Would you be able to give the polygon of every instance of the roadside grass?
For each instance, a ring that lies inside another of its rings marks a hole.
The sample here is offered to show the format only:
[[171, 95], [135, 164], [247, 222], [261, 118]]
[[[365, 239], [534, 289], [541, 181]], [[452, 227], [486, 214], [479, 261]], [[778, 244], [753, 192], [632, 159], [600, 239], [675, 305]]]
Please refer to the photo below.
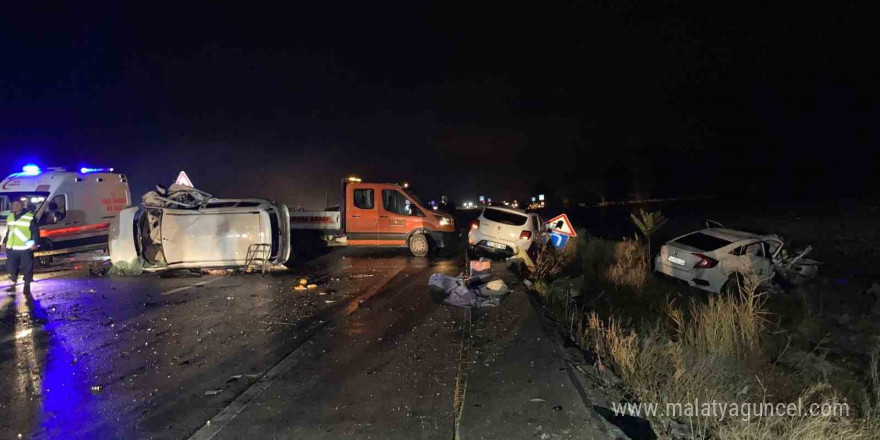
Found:
[[[748, 276], [737, 294], [718, 295], [679, 293], [669, 284], [650, 277], [641, 245], [637, 240], [609, 241], [580, 232], [574, 251], [569, 248], [568, 268], [553, 275], [570, 277], [564, 281], [547, 277], [542, 280], [545, 295], [559, 317], [569, 324], [571, 338], [579, 347], [594, 353], [599, 369], [610, 369], [621, 378], [628, 400], [656, 403], [662, 408], [669, 404], [692, 402], [786, 403], [799, 401], [829, 405], [847, 403], [850, 416], [824, 415], [816, 416], [726, 417], [722, 419], [709, 415], [678, 416], [674, 419], [659, 415], [648, 419], [660, 438], [679, 438], [683, 425], [692, 438], [772, 439], [801, 439], [880, 438], [880, 348], [874, 350], [866, 391], [842, 393], [827, 372], [817, 371], [814, 353], [800, 351], [797, 358], [791, 346], [793, 333], [810, 335], [820, 347], [828, 329], [824, 321], [813, 319], [819, 311], [809, 298], [795, 296], [774, 302], [777, 307], [790, 307], [791, 313], [783, 315], [768, 311], [768, 295], [759, 291], [757, 278]], [[580, 295], [572, 295], [572, 285], [577, 285]]]

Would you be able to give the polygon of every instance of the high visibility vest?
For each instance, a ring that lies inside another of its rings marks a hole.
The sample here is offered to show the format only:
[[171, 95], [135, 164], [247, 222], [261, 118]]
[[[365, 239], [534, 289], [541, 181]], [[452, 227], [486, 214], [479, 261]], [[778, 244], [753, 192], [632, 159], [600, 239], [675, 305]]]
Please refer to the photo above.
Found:
[[9, 249], [18, 250], [24, 250], [30, 247], [25, 243], [28, 241], [34, 239], [31, 235], [31, 223], [34, 219], [34, 214], [30, 212], [25, 212], [20, 218], [16, 219], [14, 213], [10, 213], [7, 218], [7, 225], [9, 232], [7, 246]]

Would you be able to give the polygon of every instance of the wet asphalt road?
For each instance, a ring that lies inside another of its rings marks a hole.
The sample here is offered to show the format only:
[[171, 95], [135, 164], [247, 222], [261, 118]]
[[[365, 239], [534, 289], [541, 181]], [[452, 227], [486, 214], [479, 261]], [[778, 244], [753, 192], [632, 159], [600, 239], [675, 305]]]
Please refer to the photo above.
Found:
[[[430, 273], [442, 272], [455, 275], [462, 271], [463, 262], [452, 257], [412, 258], [403, 250], [339, 249], [287, 272], [259, 275], [164, 279], [154, 275], [120, 278], [92, 278], [83, 270], [53, 273], [34, 284], [32, 296], [2, 296], [0, 309], [0, 438], [76, 439], [119, 438], [187, 439], [192, 438], [450, 438], [453, 434], [453, 398], [460, 334], [447, 309], [432, 302], [425, 286]], [[315, 290], [300, 292], [292, 290], [302, 277], [319, 285]]]

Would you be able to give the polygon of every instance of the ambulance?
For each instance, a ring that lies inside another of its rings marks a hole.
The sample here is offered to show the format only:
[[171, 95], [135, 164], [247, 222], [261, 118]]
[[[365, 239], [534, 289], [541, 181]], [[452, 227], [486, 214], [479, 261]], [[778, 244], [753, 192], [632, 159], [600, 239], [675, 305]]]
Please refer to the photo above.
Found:
[[63, 168], [48, 168], [44, 170], [35, 165], [25, 165], [21, 172], [15, 173], [0, 181], [0, 235], [5, 236], [7, 230], [6, 221], [13, 201], [22, 201], [30, 211], [35, 213], [40, 229], [39, 247], [35, 255], [40, 265], [49, 265], [54, 257], [59, 255], [107, 248], [110, 222], [121, 211], [131, 204], [130, 188], [125, 174], [114, 173], [112, 168], [81, 168], [75, 171], [69, 171]]

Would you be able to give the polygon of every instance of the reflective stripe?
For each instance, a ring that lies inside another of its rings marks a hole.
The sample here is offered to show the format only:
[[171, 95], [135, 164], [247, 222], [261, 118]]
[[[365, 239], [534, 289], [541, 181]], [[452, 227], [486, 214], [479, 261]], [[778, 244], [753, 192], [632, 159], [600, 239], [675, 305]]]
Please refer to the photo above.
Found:
[[28, 246], [20, 245], [22, 246], [16, 245], [8, 247], [13, 250], [27, 250], [31, 248], [32, 247]]
[[11, 232], [22, 241], [27, 241], [29, 238], [19, 229], [11, 229]]
[[19, 250], [30, 249], [31, 247], [26, 244], [29, 240], [33, 239], [30, 229], [35, 216], [31, 213], [27, 213], [16, 219], [14, 213], [11, 213], [7, 218], [7, 225], [9, 233], [7, 245], [10, 249]]

